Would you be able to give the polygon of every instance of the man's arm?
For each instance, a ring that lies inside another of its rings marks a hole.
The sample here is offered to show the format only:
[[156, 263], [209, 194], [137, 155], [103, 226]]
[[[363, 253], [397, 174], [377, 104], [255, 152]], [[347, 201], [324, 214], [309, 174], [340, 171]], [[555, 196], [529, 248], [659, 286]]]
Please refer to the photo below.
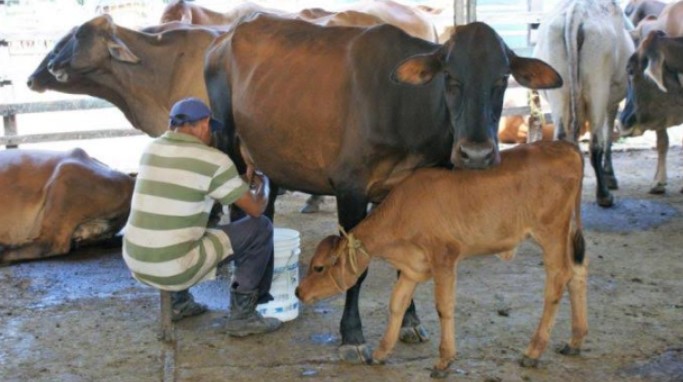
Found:
[[269, 179], [263, 174], [257, 171], [255, 171], [249, 182], [250, 186], [249, 190], [246, 192], [238, 199], [234, 203], [247, 214], [253, 217], [258, 217], [263, 214], [268, 204], [269, 186]]

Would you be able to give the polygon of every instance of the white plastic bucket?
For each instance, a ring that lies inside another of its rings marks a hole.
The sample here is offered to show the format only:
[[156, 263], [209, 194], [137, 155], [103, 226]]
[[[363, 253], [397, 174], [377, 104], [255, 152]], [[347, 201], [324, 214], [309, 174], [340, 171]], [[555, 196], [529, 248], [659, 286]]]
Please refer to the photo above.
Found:
[[274, 300], [257, 306], [257, 310], [264, 316], [277, 318], [282, 321], [287, 321], [295, 319], [299, 314], [300, 303], [295, 294], [295, 290], [299, 283], [299, 272], [300, 238], [299, 232], [295, 230], [286, 228], [274, 228], [274, 266], [273, 281], [271, 286], [270, 293], [274, 298]]

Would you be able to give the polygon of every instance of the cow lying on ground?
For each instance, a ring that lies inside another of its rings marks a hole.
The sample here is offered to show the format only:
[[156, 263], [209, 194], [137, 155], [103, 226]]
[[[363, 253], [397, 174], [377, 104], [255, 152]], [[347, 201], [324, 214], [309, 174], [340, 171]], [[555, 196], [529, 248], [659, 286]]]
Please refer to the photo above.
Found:
[[657, 168], [654, 179], [654, 183], [649, 192], [653, 194], [662, 194], [666, 192], [667, 178], [666, 160], [669, 144], [669, 137], [666, 128], [683, 123], [683, 84], [681, 80], [683, 76], [683, 37], [672, 38], [664, 36], [662, 31], [652, 31], [642, 42], [637, 51], [629, 60], [628, 69], [633, 90], [630, 95], [629, 102], [621, 115], [622, 129], [622, 134], [628, 136], [636, 136], [641, 135], [647, 130], [655, 130], [657, 138], [656, 144], [658, 155]]
[[128, 217], [134, 180], [131, 176], [115, 171], [93, 158], [80, 149], [62, 152], [15, 149], [0, 151], [0, 203], [4, 211], [0, 215], [0, 264], [66, 254], [76, 245], [87, 244], [111, 238], [122, 229]]
[[[451, 163], [458, 167], [486, 169], [498, 164], [497, 129], [509, 76], [513, 75], [522, 86], [534, 88], [558, 87], [562, 80], [551, 67], [539, 60], [516, 56], [491, 27], [481, 22], [460, 26], [444, 46], [410, 36], [390, 24], [367, 28], [334, 27], [324, 28], [305, 22], [261, 15], [252, 20], [239, 24], [234, 31], [217, 38], [207, 54], [205, 76], [214, 115], [226, 125], [224, 147], [241, 171], [246, 168], [238, 146], [245, 146], [256, 166], [271, 178], [272, 192], [277, 192], [277, 185], [304, 192], [336, 196], [339, 222], [346, 229], [351, 229], [365, 216], [368, 202], [380, 202], [392, 187], [418, 167], [447, 166]], [[342, 341], [341, 358], [351, 361], [366, 360], [367, 354], [358, 307], [358, 298], [363, 277], [349, 292], [341, 324]], [[412, 305], [404, 322], [406, 333], [422, 332]]]
[[557, 138], [577, 142], [581, 126], [588, 120], [591, 133], [590, 150], [591, 162], [597, 181], [596, 195], [598, 204], [603, 207], [613, 206], [613, 197], [609, 190], [618, 188], [611, 160], [611, 138], [620, 101], [626, 96], [627, 84], [626, 64], [634, 49], [632, 41], [625, 28], [623, 13], [614, 0], [562, 0], [542, 21], [538, 35], [538, 41], [532, 56], [542, 59], [557, 69], [565, 82], [561, 89], [541, 92], [550, 103]]
[[486, 171], [431, 169], [419, 169], [397, 186], [377, 208], [344, 237], [329, 236], [319, 244], [310, 263], [309, 269], [296, 291], [297, 297], [307, 303], [343, 292], [353, 285], [368, 266], [372, 257], [384, 258], [401, 272], [394, 287], [389, 308], [389, 321], [383, 338], [373, 354], [374, 362], [383, 362], [390, 354], [397, 340], [403, 316], [418, 283], [434, 278], [434, 293], [441, 329], [440, 358], [431, 376], [444, 376], [456, 356], [454, 315], [455, 301], [456, 268], [461, 260], [474, 255], [499, 254], [505, 258], [511, 258], [520, 242], [530, 235], [542, 248], [546, 279], [543, 315], [521, 362], [522, 366], [535, 366], [546, 347], [564, 289], [568, 285], [572, 315], [572, 338], [562, 350], [562, 354], [578, 354], [587, 330], [586, 303], [587, 261], [584, 257], [584, 242], [580, 215], [583, 162], [581, 153], [570, 142], [537, 142], [501, 152], [501, 165]]

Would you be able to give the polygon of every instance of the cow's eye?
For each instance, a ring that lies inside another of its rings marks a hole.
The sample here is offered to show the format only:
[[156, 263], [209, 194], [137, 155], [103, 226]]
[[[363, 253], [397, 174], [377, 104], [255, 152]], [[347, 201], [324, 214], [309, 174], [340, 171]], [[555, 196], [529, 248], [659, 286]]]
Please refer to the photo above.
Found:
[[313, 269], [314, 272], [318, 273], [322, 273], [325, 267], [323, 266], [314, 266]]

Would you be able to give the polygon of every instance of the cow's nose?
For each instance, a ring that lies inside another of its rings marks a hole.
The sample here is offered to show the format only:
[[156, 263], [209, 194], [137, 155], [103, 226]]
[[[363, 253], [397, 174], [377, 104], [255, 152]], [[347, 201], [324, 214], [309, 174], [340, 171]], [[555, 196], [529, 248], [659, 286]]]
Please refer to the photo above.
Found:
[[27, 87], [29, 88], [33, 88], [33, 81], [34, 83], [33, 77], [29, 77], [27, 81]]
[[295, 290], [295, 295], [297, 298], [297, 299], [301, 300], [300, 295], [300, 289], [298, 286]]
[[453, 159], [455, 167], [460, 167], [478, 169], [488, 168], [496, 163], [497, 150], [494, 143], [489, 141], [484, 143], [465, 142], [461, 143], [457, 149]]

